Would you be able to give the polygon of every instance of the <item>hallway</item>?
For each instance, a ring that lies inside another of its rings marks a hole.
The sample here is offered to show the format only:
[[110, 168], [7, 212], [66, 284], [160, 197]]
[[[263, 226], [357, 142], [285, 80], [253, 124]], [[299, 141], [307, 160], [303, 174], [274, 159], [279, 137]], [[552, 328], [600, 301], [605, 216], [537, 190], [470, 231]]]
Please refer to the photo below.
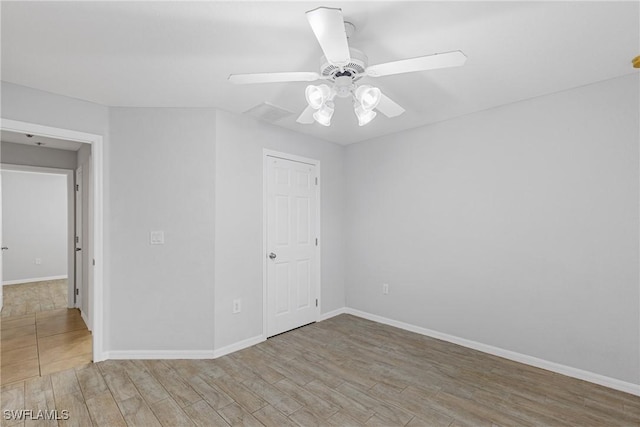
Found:
[[35, 312], [66, 308], [68, 305], [67, 297], [68, 293], [68, 283], [66, 279], [43, 281], [10, 285], [3, 286], [4, 304], [1, 313], [2, 317], [18, 316], [35, 313]]
[[0, 346], [1, 352], [0, 367], [0, 384], [4, 385], [86, 364], [92, 362], [92, 337], [78, 310], [66, 308], [66, 280], [46, 282], [38, 282], [4, 287], [5, 303], [0, 320]]

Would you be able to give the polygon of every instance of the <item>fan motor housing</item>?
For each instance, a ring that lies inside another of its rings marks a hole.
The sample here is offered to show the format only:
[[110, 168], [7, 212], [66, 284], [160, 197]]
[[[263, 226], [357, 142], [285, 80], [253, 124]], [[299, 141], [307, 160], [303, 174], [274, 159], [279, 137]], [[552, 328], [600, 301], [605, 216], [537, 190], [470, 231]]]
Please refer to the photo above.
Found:
[[336, 78], [348, 76], [354, 81], [355, 81], [362, 77], [368, 64], [368, 59], [366, 55], [359, 50], [353, 48], [349, 48], [351, 58], [349, 63], [340, 69], [340, 68], [328, 62], [324, 56], [321, 59], [320, 73], [323, 77], [335, 82]]

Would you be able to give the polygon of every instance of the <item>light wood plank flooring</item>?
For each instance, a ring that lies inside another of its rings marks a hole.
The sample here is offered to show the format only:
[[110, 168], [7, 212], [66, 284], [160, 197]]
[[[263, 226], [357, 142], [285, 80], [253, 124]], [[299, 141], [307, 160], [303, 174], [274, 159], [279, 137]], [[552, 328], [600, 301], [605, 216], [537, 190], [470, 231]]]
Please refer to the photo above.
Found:
[[71, 418], [58, 425], [103, 426], [220, 426], [235, 425], [258, 426], [397, 426], [640, 426], [640, 398], [433, 339], [347, 315], [343, 315], [280, 335], [255, 346], [215, 360], [108, 361], [55, 373], [2, 387], [2, 410], [47, 408], [68, 411]]
[[68, 284], [66, 278], [61, 280], [43, 281], [12, 285], [3, 286], [3, 307], [1, 317], [19, 316], [44, 311], [66, 308], [68, 305], [67, 296], [68, 292], [67, 288]]
[[92, 337], [80, 315], [79, 309], [63, 309], [43, 311], [18, 316], [0, 317], [0, 384], [4, 385], [86, 364], [92, 362]]

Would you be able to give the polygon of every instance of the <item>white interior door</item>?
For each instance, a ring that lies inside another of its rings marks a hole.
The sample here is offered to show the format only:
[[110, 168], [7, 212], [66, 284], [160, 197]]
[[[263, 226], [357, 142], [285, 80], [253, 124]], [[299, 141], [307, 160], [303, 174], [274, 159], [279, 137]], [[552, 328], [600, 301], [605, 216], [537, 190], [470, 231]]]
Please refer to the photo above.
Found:
[[82, 254], [82, 233], [83, 229], [82, 194], [82, 178], [83, 174], [82, 167], [80, 167], [76, 170], [75, 205], [75, 270], [74, 272], [75, 276], [73, 293], [74, 291], [74, 306], [83, 309], [81, 302], [82, 302], [82, 297], [81, 293], [82, 285], [82, 273], [83, 269]]
[[267, 161], [267, 216], [266, 220], [267, 278], [267, 336], [272, 336], [316, 321], [318, 310], [317, 280], [318, 258], [316, 226], [317, 206], [318, 199], [316, 167], [310, 164], [268, 156]]

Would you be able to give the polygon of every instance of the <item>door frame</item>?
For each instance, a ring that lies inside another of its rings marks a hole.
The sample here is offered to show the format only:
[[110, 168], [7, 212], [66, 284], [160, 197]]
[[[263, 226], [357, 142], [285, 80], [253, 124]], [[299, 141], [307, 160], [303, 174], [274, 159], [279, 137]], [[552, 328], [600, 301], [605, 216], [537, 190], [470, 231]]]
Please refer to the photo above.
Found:
[[8, 171], [45, 174], [66, 175], [67, 215], [67, 267], [68, 295], [67, 308], [75, 308], [74, 302], [73, 293], [76, 285], [75, 278], [75, 245], [74, 241], [75, 227], [75, 202], [74, 179], [74, 171], [70, 169], [56, 168], [0, 163], [0, 171]]
[[312, 159], [288, 153], [280, 152], [268, 149], [263, 149], [263, 252], [263, 340], [268, 339], [267, 330], [267, 305], [268, 301], [267, 294], [267, 257], [267, 218], [268, 208], [267, 187], [268, 175], [267, 164], [268, 158], [273, 157], [291, 161], [309, 164], [315, 167], [318, 184], [316, 188], [316, 235], [318, 239], [318, 244], [316, 252], [316, 296], [318, 300], [318, 305], [316, 308], [316, 323], [320, 318], [322, 301], [321, 294], [321, 254], [322, 250], [321, 227], [321, 187], [322, 181], [321, 176], [320, 161], [316, 159]]
[[[83, 205], [82, 201], [83, 197], [82, 166], [77, 166], [74, 172], [75, 187], [73, 195], [75, 206], [74, 215], [74, 237], [73, 235], [74, 251], [73, 255], [75, 263], [74, 274], [75, 289], [73, 299], [75, 308], [79, 308], [81, 313], [87, 309], [81, 305], [83, 294], [83, 281], [82, 274], [85, 267], [82, 261], [84, 256], [80, 250], [80, 257], [81, 261], [77, 263], [78, 253], [77, 249], [79, 246], [82, 250], [84, 237], [83, 229], [86, 213], [83, 209]], [[80, 221], [80, 225], [78, 228], [78, 221]], [[77, 273], [79, 268], [80, 274]]]
[[93, 361], [98, 362], [106, 359], [104, 349], [104, 236], [103, 209], [104, 157], [103, 136], [101, 135], [42, 125], [33, 123], [1, 118], [0, 127], [3, 130], [74, 141], [84, 143], [91, 144], [91, 169], [93, 177], [93, 185], [90, 192], [93, 196], [92, 219], [89, 223], [93, 233], [93, 244], [89, 249], [94, 264], [92, 270], [93, 274], [92, 289], [89, 289], [89, 306], [91, 307], [90, 320], [93, 338]]

